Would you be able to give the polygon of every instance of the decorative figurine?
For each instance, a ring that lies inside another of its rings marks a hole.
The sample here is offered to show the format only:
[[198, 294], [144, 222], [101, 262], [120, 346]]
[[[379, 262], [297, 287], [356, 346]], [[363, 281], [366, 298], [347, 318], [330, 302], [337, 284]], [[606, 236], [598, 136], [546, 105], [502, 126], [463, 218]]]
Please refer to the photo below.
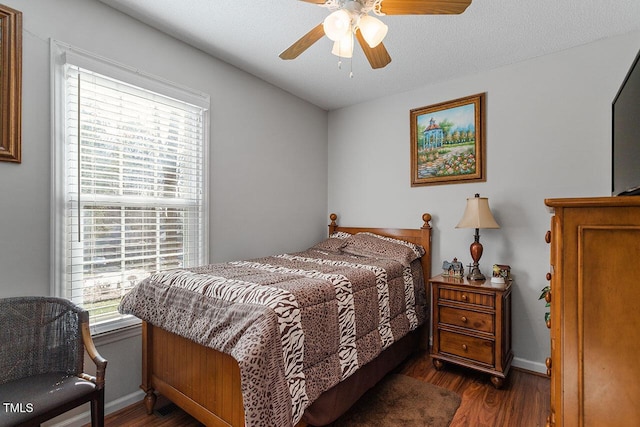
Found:
[[511, 279], [510, 274], [510, 266], [506, 265], [494, 264], [493, 267], [493, 272], [491, 280], [492, 283], [504, 283]]
[[443, 271], [442, 276], [449, 277], [456, 277], [458, 278], [464, 276], [464, 268], [462, 262], [459, 262], [455, 257], [452, 262], [444, 261], [442, 267]]

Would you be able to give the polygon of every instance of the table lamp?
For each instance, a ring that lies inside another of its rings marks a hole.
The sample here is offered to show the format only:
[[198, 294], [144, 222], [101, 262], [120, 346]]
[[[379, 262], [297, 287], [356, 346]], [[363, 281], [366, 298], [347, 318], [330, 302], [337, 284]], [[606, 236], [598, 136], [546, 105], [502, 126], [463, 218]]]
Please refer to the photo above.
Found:
[[483, 250], [482, 244], [479, 241], [479, 229], [500, 228], [493, 216], [490, 210], [488, 202], [488, 198], [480, 196], [476, 193], [474, 198], [467, 198], [466, 208], [462, 218], [455, 228], [475, 228], [474, 242], [470, 246], [470, 251], [473, 262], [471, 270], [467, 276], [468, 280], [484, 280], [485, 276], [480, 272], [479, 263]]

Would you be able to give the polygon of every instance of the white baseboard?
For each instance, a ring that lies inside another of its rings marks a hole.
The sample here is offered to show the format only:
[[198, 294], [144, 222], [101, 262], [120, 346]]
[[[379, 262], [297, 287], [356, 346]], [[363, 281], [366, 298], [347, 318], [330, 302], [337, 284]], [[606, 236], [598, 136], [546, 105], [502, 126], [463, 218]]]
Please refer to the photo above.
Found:
[[110, 414], [133, 404], [141, 402], [145, 396], [145, 394], [142, 390], [138, 390], [128, 395], [124, 396], [106, 404], [105, 407], [105, 413]]
[[545, 363], [536, 362], [525, 359], [514, 357], [512, 364], [513, 367], [515, 367], [539, 373], [546, 374], [547, 369]]
[[[105, 404], [105, 416], [131, 405], [142, 401], [145, 395], [144, 391], [140, 390], [127, 395]], [[50, 425], [50, 427], [80, 427], [91, 422], [90, 411], [89, 410]]]

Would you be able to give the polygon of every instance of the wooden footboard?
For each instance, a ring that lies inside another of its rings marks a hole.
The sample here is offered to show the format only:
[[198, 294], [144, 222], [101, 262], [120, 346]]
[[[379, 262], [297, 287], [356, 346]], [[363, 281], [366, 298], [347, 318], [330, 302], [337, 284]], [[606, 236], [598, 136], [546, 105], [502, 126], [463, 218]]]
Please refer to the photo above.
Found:
[[238, 364], [231, 356], [203, 346], [147, 323], [143, 321], [143, 367], [143, 379], [141, 387], [146, 393], [145, 402], [148, 414], [152, 413], [155, 402], [155, 392], [162, 394], [207, 426], [236, 427], [244, 425], [244, 415], [240, 382], [240, 373]]

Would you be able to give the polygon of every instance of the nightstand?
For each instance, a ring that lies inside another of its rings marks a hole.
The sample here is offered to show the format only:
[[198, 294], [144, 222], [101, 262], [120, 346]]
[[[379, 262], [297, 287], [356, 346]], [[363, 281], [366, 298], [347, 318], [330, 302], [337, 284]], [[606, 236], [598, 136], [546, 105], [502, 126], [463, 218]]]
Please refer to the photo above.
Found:
[[431, 356], [436, 369], [442, 369], [444, 362], [453, 363], [490, 374], [492, 384], [497, 388], [501, 388], [510, 368], [513, 357], [511, 338], [511, 280], [504, 284], [494, 284], [490, 280], [480, 281], [470, 281], [465, 278], [437, 276], [429, 280], [431, 285], [433, 317], [432, 324], [432, 347]]

